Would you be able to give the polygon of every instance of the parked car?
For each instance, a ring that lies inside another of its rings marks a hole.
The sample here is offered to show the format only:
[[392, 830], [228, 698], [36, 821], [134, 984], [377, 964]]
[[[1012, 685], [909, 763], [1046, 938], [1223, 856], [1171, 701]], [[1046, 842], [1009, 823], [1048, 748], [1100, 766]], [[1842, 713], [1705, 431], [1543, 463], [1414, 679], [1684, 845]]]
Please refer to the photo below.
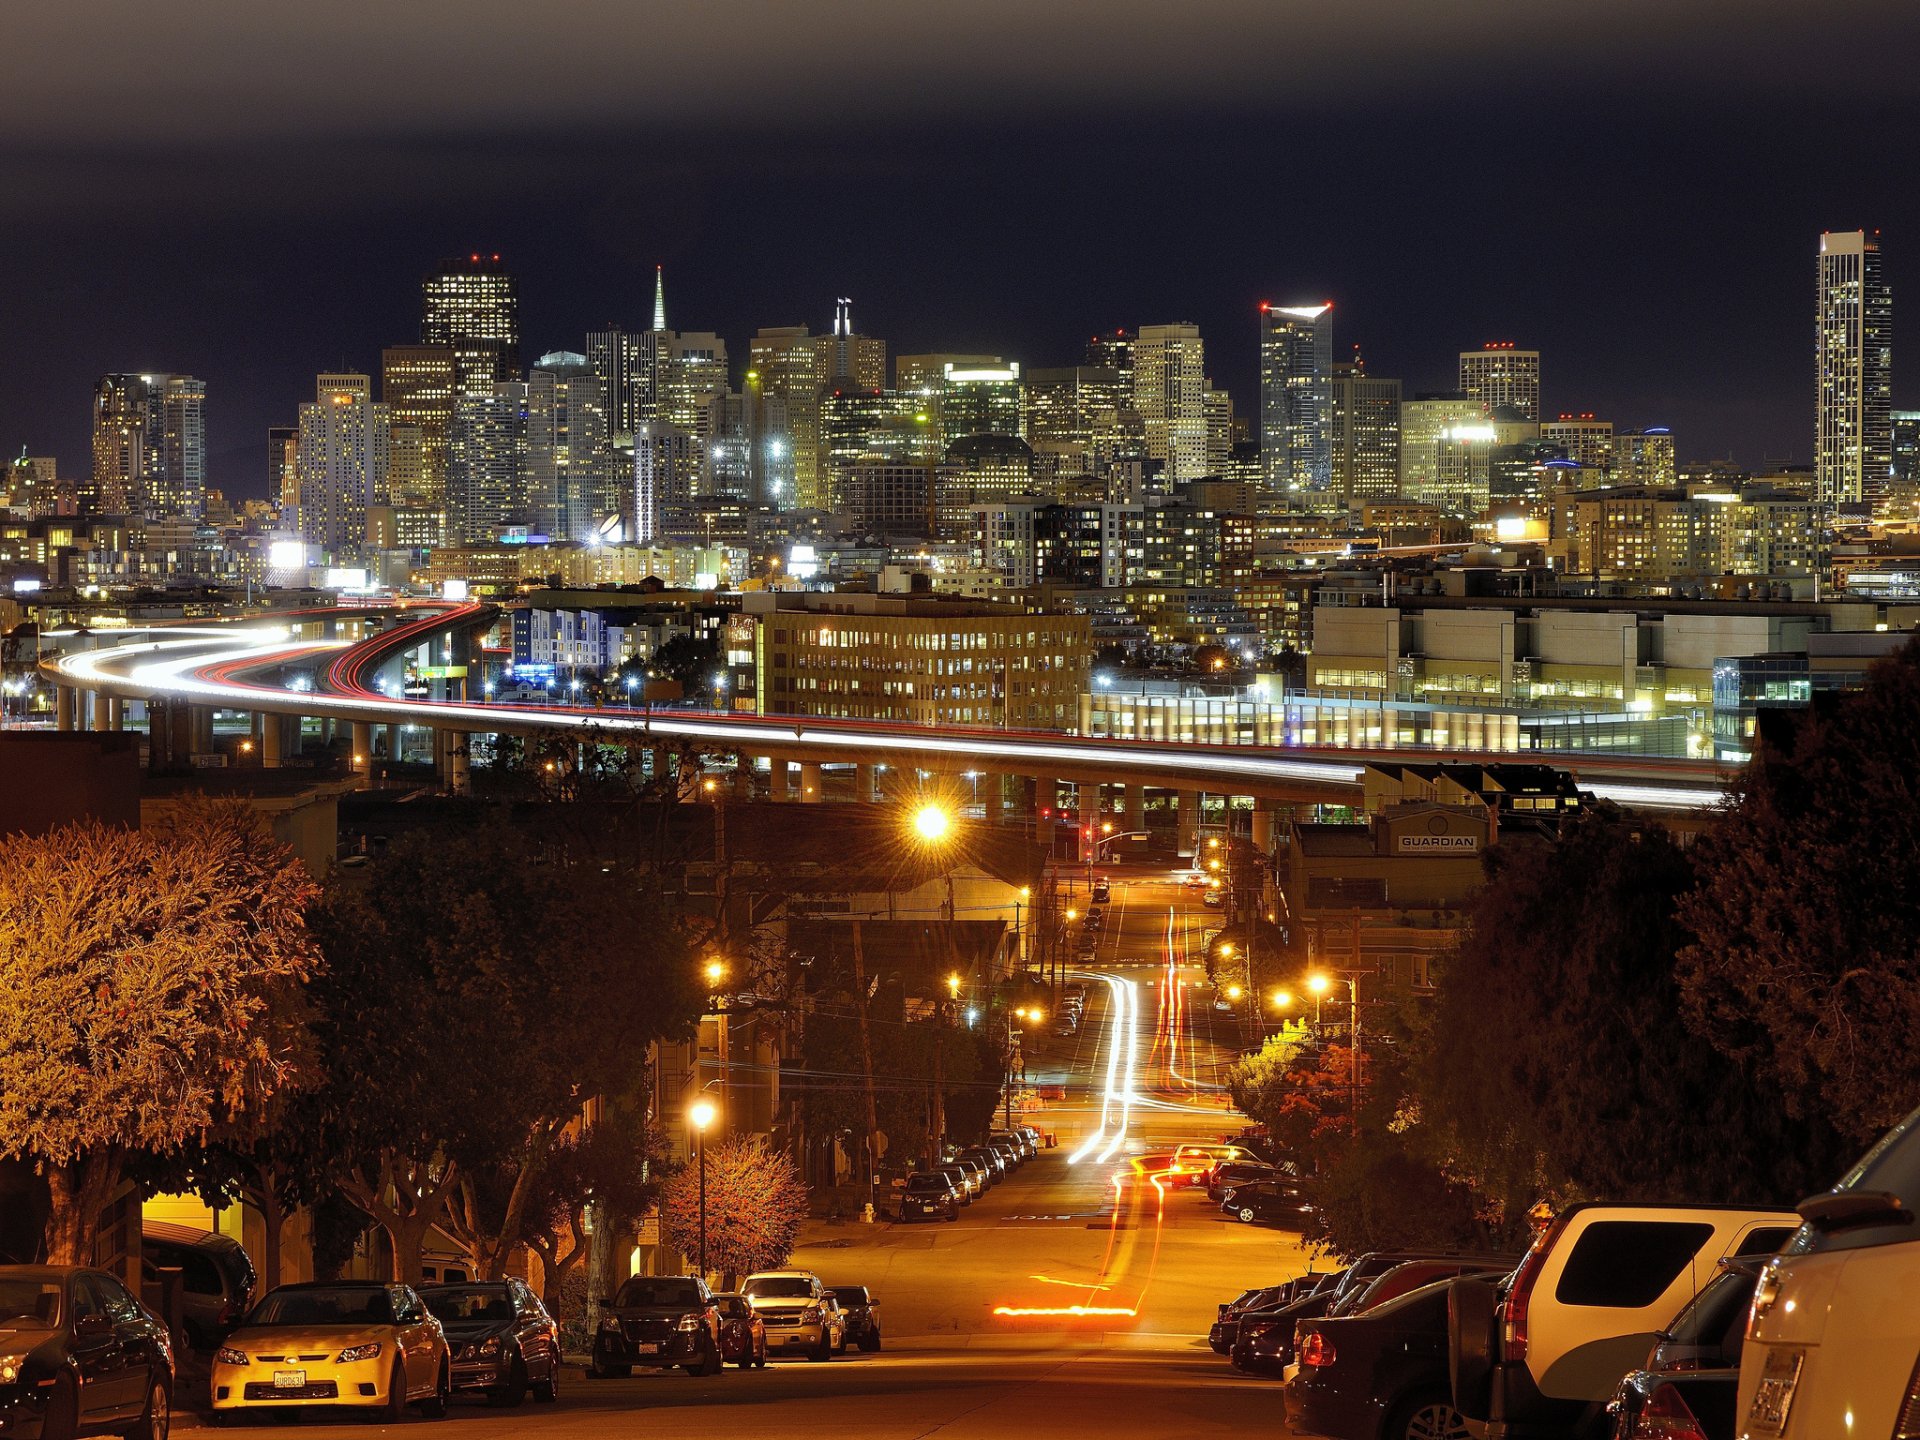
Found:
[[1502, 1278], [1518, 1266], [1521, 1256], [1488, 1253], [1405, 1261], [1349, 1292], [1329, 1312], [1330, 1317], [1342, 1317], [1360, 1314], [1434, 1282], [1476, 1273], [1495, 1279]]
[[422, 1286], [419, 1293], [431, 1314], [439, 1321], [450, 1353], [453, 1390], [481, 1390], [496, 1404], [517, 1406], [530, 1391], [538, 1402], [549, 1403], [558, 1399], [561, 1363], [558, 1325], [524, 1281], [511, 1278], [502, 1281]]
[[1636, 1366], [1683, 1303], [1708, 1283], [1723, 1256], [1776, 1251], [1799, 1217], [1790, 1212], [1715, 1206], [1584, 1204], [1567, 1208], [1543, 1230], [1503, 1290], [1487, 1280], [1460, 1280], [1450, 1293], [1450, 1350], [1455, 1406], [1469, 1421], [1487, 1423], [1487, 1440], [1530, 1440], [1539, 1435], [1590, 1437], [1605, 1433], [1608, 1418], [1603, 1410], [1621, 1376]]
[[1721, 1260], [1720, 1271], [1660, 1334], [1642, 1367], [1623, 1378], [1607, 1408], [1616, 1440], [1734, 1440], [1740, 1357], [1756, 1279], [1769, 1257], [1755, 1255]]
[[167, 1326], [110, 1274], [80, 1267], [0, 1266], [0, 1394], [0, 1435], [13, 1436], [36, 1432], [46, 1440], [69, 1440], [78, 1435], [121, 1434], [136, 1440], [166, 1440], [171, 1420], [175, 1370]]
[[976, 1198], [986, 1193], [994, 1184], [994, 1176], [988, 1162], [963, 1154], [950, 1163], [964, 1174], [971, 1194]]
[[1209, 1333], [1209, 1346], [1215, 1353], [1223, 1356], [1230, 1353], [1236, 1333], [1240, 1315], [1250, 1310], [1276, 1308], [1308, 1292], [1321, 1276], [1309, 1275], [1279, 1285], [1255, 1288], [1243, 1292], [1232, 1301], [1220, 1303]]
[[873, 1352], [881, 1349], [881, 1331], [878, 1318], [873, 1312], [878, 1303], [865, 1286], [834, 1285], [829, 1292], [839, 1306], [845, 1318], [845, 1339], [863, 1352]]
[[1221, 1201], [1222, 1210], [1242, 1223], [1259, 1223], [1297, 1231], [1305, 1230], [1311, 1221], [1313, 1209], [1308, 1188], [1298, 1180], [1275, 1179], [1243, 1182], [1226, 1192]]
[[1033, 1135], [1024, 1129], [991, 1132], [989, 1137], [990, 1143], [1009, 1142], [1015, 1146], [1023, 1162], [1036, 1156], [1038, 1152], [1038, 1145]]
[[764, 1322], [746, 1296], [731, 1292], [713, 1295], [713, 1302], [721, 1322], [720, 1335], [723, 1359], [734, 1362], [741, 1368], [764, 1368], [767, 1362], [767, 1342]]
[[958, 1160], [964, 1165], [979, 1165], [983, 1176], [983, 1189], [992, 1189], [1002, 1181], [1009, 1172], [1005, 1157], [991, 1146], [970, 1146], [961, 1152]]
[[810, 1361], [827, 1362], [844, 1345], [844, 1324], [836, 1306], [832, 1305], [819, 1278], [810, 1272], [793, 1270], [761, 1272], [748, 1277], [741, 1287], [764, 1322], [769, 1353], [804, 1352]]
[[1207, 1172], [1206, 1191], [1209, 1199], [1217, 1203], [1223, 1202], [1227, 1192], [1242, 1183], [1281, 1178], [1279, 1168], [1258, 1160], [1219, 1161]]
[[215, 1420], [235, 1420], [241, 1411], [300, 1410], [312, 1407], [357, 1409], [399, 1422], [411, 1403], [430, 1416], [444, 1416], [451, 1391], [451, 1362], [442, 1327], [411, 1286], [381, 1282], [343, 1281], [283, 1285], [269, 1292], [215, 1352], [209, 1377]]
[[1738, 1430], [1759, 1440], [1802, 1440], [1815, 1436], [1859, 1436], [1874, 1440], [1909, 1433], [1920, 1407], [1915, 1358], [1920, 1351], [1920, 1227], [1913, 1219], [1920, 1197], [1920, 1111], [1915, 1111], [1886, 1135], [1830, 1190], [1800, 1202], [1801, 1228], [1779, 1257], [1769, 1262], [1758, 1278], [1740, 1368], [1737, 1405]]
[[623, 1377], [635, 1366], [659, 1369], [681, 1367], [688, 1375], [709, 1376], [719, 1373], [724, 1363], [720, 1334], [720, 1318], [705, 1281], [696, 1276], [631, 1276], [623, 1282], [613, 1296], [601, 1302], [599, 1323], [594, 1335], [588, 1372], [592, 1378]]
[[1026, 1155], [1021, 1144], [1009, 1136], [989, 1137], [988, 1147], [1001, 1156], [1006, 1174], [1010, 1174], [1017, 1170], [1025, 1161]]
[[956, 1220], [963, 1201], [958, 1190], [944, 1171], [917, 1172], [908, 1176], [899, 1201], [899, 1219], [904, 1222], [915, 1218]]
[[146, 1221], [142, 1229], [142, 1300], [154, 1314], [168, 1320], [162, 1270], [180, 1270], [181, 1324], [189, 1348], [209, 1352], [238, 1324], [252, 1304], [257, 1273], [243, 1246], [229, 1236], [163, 1222]]
[[1293, 1361], [1298, 1322], [1342, 1312], [1346, 1301], [1361, 1294], [1377, 1278], [1410, 1261], [1479, 1262], [1481, 1258], [1436, 1252], [1397, 1251], [1366, 1253], [1344, 1270], [1324, 1281], [1310, 1293], [1273, 1312], [1252, 1312], [1242, 1316], [1230, 1358], [1236, 1368], [1256, 1373], [1281, 1375]]
[[971, 1205], [977, 1194], [977, 1182], [970, 1171], [954, 1162], [949, 1161], [937, 1172], [945, 1177], [957, 1192], [963, 1206]]

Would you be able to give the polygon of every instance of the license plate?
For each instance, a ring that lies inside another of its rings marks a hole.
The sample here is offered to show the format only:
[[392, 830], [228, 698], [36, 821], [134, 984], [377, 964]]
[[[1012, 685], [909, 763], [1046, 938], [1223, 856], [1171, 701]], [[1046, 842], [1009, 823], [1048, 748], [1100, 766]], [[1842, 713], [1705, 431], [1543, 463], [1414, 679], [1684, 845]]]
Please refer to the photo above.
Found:
[[656, 1342], [638, 1342], [635, 1347], [636, 1353], [643, 1354], [654, 1354], [659, 1352], [661, 1346]]
[[1805, 1355], [1804, 1350], [1776, 1350], [1768, 1352], [1747, 1419], [1747, 1427], [1750, 1432], [1775, 1436], [1783, 1434]]
[[275, 1370], [273, 1383], [277, 1389], [303, 1389], [307, 1383], [305, 1370]]

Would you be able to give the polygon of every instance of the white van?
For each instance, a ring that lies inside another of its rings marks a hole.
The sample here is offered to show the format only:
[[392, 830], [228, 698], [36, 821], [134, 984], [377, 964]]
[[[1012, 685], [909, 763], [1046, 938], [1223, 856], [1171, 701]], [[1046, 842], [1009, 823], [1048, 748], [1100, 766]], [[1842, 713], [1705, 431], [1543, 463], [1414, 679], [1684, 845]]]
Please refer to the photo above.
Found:
[[1914, 1206], [1920, 1202], [1920, 1110], [1887, 1134], [1832, 1190], [1800, 1203], [1805, 1224], [1758, 1279], [1742, 1355], [1735, 1432], [1745, 1440], [1797, 1440], [1801, 1437], [1860, 1437], [1864, 1440], [1899, 1440], [1920, 1431], [1920, 1237]]
[[1543, 1231], [1502, 1290], [1489, 1281], [1457, 1281], [1449, 1294], [1450, 1355], [1455, 1407], [1470, 1421], [1484, 1422], [1488, 1440], [1541, 1440], [1604, 1435], [1608, 1424], [1604, 1408], [1623, 1375], [1641, 1364], [1659, 1331], [1712, 1279], [1722, 1256], [1773, 1253], [1791, 1236], [1800, 1219], [1791, 1211], [1687, 1205], [1596, 1204], [1570, 1206]]

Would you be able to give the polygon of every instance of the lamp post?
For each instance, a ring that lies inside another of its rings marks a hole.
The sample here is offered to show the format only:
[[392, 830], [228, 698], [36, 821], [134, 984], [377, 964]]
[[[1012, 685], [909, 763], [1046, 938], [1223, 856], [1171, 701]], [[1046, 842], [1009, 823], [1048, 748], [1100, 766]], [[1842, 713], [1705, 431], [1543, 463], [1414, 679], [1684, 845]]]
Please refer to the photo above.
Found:
[[[1358, 1008], [1358, 980], [1364, 972], [1357, 970], [1343, 970], [1340, 976], [1349, 987], [1350, 1007], [1350, 1102], [1356, 1135], [1358, 1130], [1358, 1107], [1360, 1070], [1363, 1056]], [[1332, 984], [1328, 976], [1317, 973], [1308, 977], [1308, 986], [1316, 996], [1316, 1016], [1318, 1013], [1318, 1000]]]
[[708, 1274], [707, 1251], [707, 1207], [706, 1188], [707, 1174], [704, 1147], [704, 1134], [715, 1118], [716, 1110], [712, 1102], [703, 1098], [695, 1102], [689, 1109], [689, 1119], [695, 1134], [699, 1172], [698, 1189], [699, 1221], [698, 1229], [699, 1269], [703, 1279]]

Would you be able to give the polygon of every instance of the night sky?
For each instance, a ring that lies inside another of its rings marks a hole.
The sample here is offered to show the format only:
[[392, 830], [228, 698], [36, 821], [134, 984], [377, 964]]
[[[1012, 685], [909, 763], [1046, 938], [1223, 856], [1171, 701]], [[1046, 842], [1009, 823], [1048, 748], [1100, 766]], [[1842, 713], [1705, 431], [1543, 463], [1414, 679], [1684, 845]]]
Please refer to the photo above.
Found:
[[1421, 389], [1451, 388], [1456, 351], [1496, 338], [1543, 350], [1545, 407], [1677, 429], [1682, 457], [1810, 458], [1813, 256], [1821, 229], [1881, 228], [1906, 342], [1896, 344], [1896, 404], [1920, 404], [1920, 258], [1920, 5], [1542, 0], [1157, 0], [971, 0], [713, 0], [668, 8], [632, 0], [526, 3], [69, 0], [7, 7], [0, 47], [0, 451], [57, 454], [63, 473], [85, 469], [89, 386], [102, 371], [171, 369], [207, 379], [211, 483], [235, 495], [264, 494], [266, 427], [291, 421], [321, 368], [377, 369], [379, 347], [416, 339], [419, 277], [440, 255], [499, 251], [520, 278], [523, 358], [581, 344], [591, 326], [648, 321], [653, 263], [666, 265], [670, 326], [720, 331], [740, 369], [757, 326], [830, 323], [835, 295], [853, 296], [857, 326], [902, 351], [996, 352], [1030, 366], [1071, 363], [1092, 330], [1185, 319], [1202, 326], [1211, 372], [1252, 410], [1257, 303], [1335, 300], [1335, 354], [1361, 343], [1371, 370]]

